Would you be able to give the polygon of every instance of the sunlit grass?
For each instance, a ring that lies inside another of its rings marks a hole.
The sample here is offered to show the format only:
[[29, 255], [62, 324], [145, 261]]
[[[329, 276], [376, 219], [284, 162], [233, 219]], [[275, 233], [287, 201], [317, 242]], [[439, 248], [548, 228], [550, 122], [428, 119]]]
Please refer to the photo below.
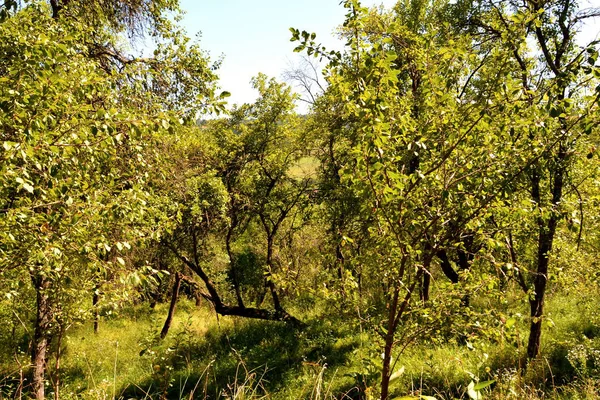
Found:
[[167, 304], [158, 305], [154, 311], [146, 305], [137, 307], [128, 315], [114, 317], [110, 319], [101, 321], [99, 332], [94, 334], [91, 324], [76, 329], [69, 333], [65, 339], [65, 348], [61, 370], [65, 384], [62, 391], [75, 393], [92, 398], [119, 398], [123, 392], [144, 382], [154, 379], [164, 365], [160, 365], [162, 361], [168, 361], [163, 357], [176, 342], [178, 333], [184, 330], [190, 334], [200, 337], [205, 333], [209, 325], [215, 323], [215, 316], [207, 309], [193, 307], [190, 301], [182, 300], [178, 306], [178, 311], [175, 315], [169, 336], [162, 343], [158, 338], [158, 333], [162, 327], [167, 310]]
[[[180, 399], [185, 398], [298, 399], [368, 398], [377, 394], [379, 384], [381, 339], [373, 332], [357, 332], [351, 323], [341, 318], [320, 320], [315, 309], [311, 309], [310, 325], [305, 331], [295, 331], [282, 323], [218, 316], [206, 305], [198, 307], [184, 297], [179, 303], [169, 336], [161, 342], [158, 337], [167, 311], [167, 304], [159, 304], [153, 311], [146, 305], [135, 306], [101, 322], [99, 334], [94, 333], [91, 323], [70, 330], [63, 341], [63, 355], [60, 368], [60, 398], [105, 399], [153, 398]], [[481, 339], [468, 344], [457, 337], [434, 342], [424, 339], [406, 347], [394, 362], [394, 372], [398, 372], [391, 386], [393, 396], [426, 395], [440, 399], [468, 399], [469, 382], [495, 380], [494, 384], [480, 393], [488, 399], [599, 399], [600, 369], [594, 363], [595, 351], [600, 352], [598, 315], [595, 309], [596, 297], [584, 292], [574, 295], [554, 294], [548, 298], [547, 311], [552, 322], [544, 328], [543, 357], [527, 369], [522, 368], [527, 329], [526, 317], [516, 322], [517, 339], [498, 341]], [[49, 377], [54, 376], [54, 360], [50, 358]], [[53, 395], [53, 385], [48, 385], [48, 394]]]
[[302, 157], [295, 163], [290, 167], [288, 171], [288, 175], [292, 178], [298, 179], [316, 177], [318, 171], [319, 163], [317, 159], [313, 157]]

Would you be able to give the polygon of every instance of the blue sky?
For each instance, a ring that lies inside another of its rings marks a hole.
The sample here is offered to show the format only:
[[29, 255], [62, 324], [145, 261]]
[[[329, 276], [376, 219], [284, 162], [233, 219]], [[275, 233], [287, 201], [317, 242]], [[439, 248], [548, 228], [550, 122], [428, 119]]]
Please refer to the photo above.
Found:
[[[250, 85], [251, 78], [260, 72], [281, 79], [283, 73], [291, 63], [298, 63], [298, 54], [293, 53], [294, 43], [290, 42], [290, 27], [317, 33], [317, 40], [329, 48], [341, 49], [342, 43], [334, 37], [334, 29], [344, 21], [345, 10], [337, 0], [181, 0], [181, 7], [186, 13], [183, 23], [190, 37], [201, 31], [201, 46], [208, 51], [213, 61], [223, 54], [224, 60], [219, 73], [222, 89], [231, 92], [230, 103], [252, 102], [257, 95]], [[598, 35], [600, 21], [596, 20], [585, 28], [582, 36], [587, 40], [591, 40]], [[393, 0], [363, 0], [362, 4], [367, 6], [382, 5], [390, 7], [397, 1]], [[600, 0], [581, 0], [581, 7], [600, 6]]]
[[[292, 52], [296, 44], [289, 41], [291, 35], [289, 31], [290, 27], [317, 33], [317, 39], [329, 48], [341, 48], [342, 43], [333, 36], [334, 29], [344, 21], [345, 10], [340, 4], [338, 0], [181, 0], [181, 8], [187, 12], [182, 23], [191, 37], [201, 31], [201, 46], [210, 53], [211, 59], [217, 59], [221, 54], [225, 57], [219, 73], [222, 89], [233, 93], [229, 102], [236, 103], [251, 102], [257, 97], [250, 85], [251, 78], [261, 72], [280, 79], [290, 62], [297, 62], [298, 55]], [[389, 6], [395, 4], [395, 0], [380, 0], [376, 1], [363, 1], [363, 5], [377, 5], [382, 4]]]

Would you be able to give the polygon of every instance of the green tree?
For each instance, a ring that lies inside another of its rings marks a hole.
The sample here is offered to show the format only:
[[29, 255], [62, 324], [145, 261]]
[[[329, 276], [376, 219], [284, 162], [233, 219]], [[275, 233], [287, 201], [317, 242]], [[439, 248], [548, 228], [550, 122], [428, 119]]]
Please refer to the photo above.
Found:
[[[582, 22], [598, 14], [596, 10], [583, 10], [573, 1], [529, 1], [522, 4], [508, 2], [499, 4], [483, 2], [480, 14], [471, 19], [470, 25], [508, 51], [511, 75], [521, 80], [521, 86], [511, 89], [520, 92], [511, 108], [513, 122], [509, 124], [514, 142], [518, 141], [533, 155], [523, 176], [527, 190], [515, 192], [514, 203], [521, 203], [525, 195], [533, 206], [525, 208], [526, 212], [516, 214], [526, 219], [514, 221], [510, 229], [523, 232], [521, 245], [509, 240], [513, 263], [518, 266], [518, 281], [529, 299], [531, 322], [527, 355], [531, 360], [539, 355], [544, 314], [544, 303], [548, 281], [553, 273], [550, 263], [557, 230], [567, 217], [566, 208], [569, 196], [577, 195], [576, 183], [571, 178], [579, 160], [587, 156], [593, 144], [588, 139], [598, 121], [598, 90], [597, 43], [593, 42], [582, 46], [577, 44], [577, 33]], [[526, 249], [530, 247], [534, 249], [530, 254]]]
[[[556, 8], [557, 28], [540, 10], [515, 12], [508, 17], [490, 3], [488, 16], [497, 23], [488, 30], [509, 41], [510, 45], [480, 41], [476, 34], [457, 30], [447, 23], [450, 5], [442, 3], [429, 6], [415, 1], [396, 8], [397, 14], [364, 9], [355, 1], [344, 2], [348, 12], [343, 30], [348, 41], [346, 53], [327, 52], [316, 44], [314, 35], [292, 29], [294, 40], [301, 40], [298, 50], [329, 58], [328, 91], [343, 101], [343, 109], [335, 111], [342, 122], [337, 125], [350, 141], [349, 160], [341, 169], [341, 181], [355, 193], [369, 231], [367, 263], [374, 279], [385, 282], [386, 321], [381, 325], [384, 347], [381, 398], [388, 398], [392, 353], [400, 323], [406, 320], [408, 310], [419, 310], [412, 298], [420, 283], [426, 289], [434, 257], [442, 256], [442, 269], [449, 270], [443, 254], [450, 250], [464, 253], [472, 250], [473, 239], [493, 241], [498, 228], [494, 223], [499, 215], [518, 215], [506, 199], [519, 194], [523, 178], [534, 183], [530, 192], [536, 205], [542, 201], [540, 189], [543, 176], [538, 172], [541, 165], [550, 166], [551, 188], [549, 198], [555, 201], [549, 210], [559, 208], [566, 171], [562, 159], [573, 154], [574, 144], [591, 126], [597, 99], [592, 85], [584, 79], [569, 78], [571, 67], [583, 75], [582, 63], [587, 61], [588, 77], [595, 62], [595, 49], [574, 49], [572, 61], [564, 71], [553, 78], [546, 73], [558, 67], [535, 64], [536, 56], [519, 57], [530, 31], [537, 39], [552, 32], [567, 41], [544, 39], [553, 43], [559, 56], [568, 54], [575, 33], [567, 33], [566, 15], [574, 15], [565, 3]], [[560, 213], [552, 211], [539, 218], [538, 268], [530, 272], [536, 295], [531, 296], [532, 320], [529, 357], [537, 355], [534, 343], [539, 343], [540, 311], [547, 278], [548, 255]], [[572, 110], [571, 125], [555, 125], [569, 119], [564, 110]], [[571, 87], [582, 91], [571, 100], [565, 100], [566, 93], [575, 92]], [[541, 62], [547, 62], [547, 52], [541, 44]], [[560, 132], [541, 139], [537, 132]], [[525, 289], [526, 283], [517, 272], [517, 279]], [[584, 61], [584, 54], [591, 54], [591, 60]], [[561, 88], [556, 96], [552, 95], [554, 88]], [[574, 128], [580, 132], [571, 137]], [[542, 86], [533, 88], [534, 81]]]
[[[207, 296], [219, 314], [253, 318], [299, 322], [284, 309], [277, 286], [277, 271], [279, 267], [276, 255], [276, 243], [285, 223], [297, 218], [296, 211], [307, 198], [310, 179], [290, 176], [290, 168], [305, 154], [300, 139], [300, 120], [293, 112], [293, 96], [289, 87], [260, 75], [252, 81], [260, 96], [255, 103], [243, 105], [233, 110], [230, 118], [208, 122], [200, 128], [199, 136], [195, 140], [211, 143], [204, 151], [190, 151], [190, 167], [184, 173], [192, 180], [210, 176], [211, 192], [197, 190], [191, 183], [184, 183], [182, 193], [192, 190], [193, 196], [184, 196], [174, 199], [182, 211], [182, 218], [170, 237], [165, 239], [168, 246], [179, 259], [202, 280], [208, 291]], [[253, 265], [254, 273], [262, 276], [272, 302], [273, 310], [261, 308], [262, 300], [254, 307], [248, 306], [245, 300], [240, 257], [234, 248], [237, 240], [258, 226], [260, 235], [252, 241], [264, 240], [264, 264]], [[206, 260], [215, 241], [223, 243], [228, 259], [226, 269], [231, 286], [218, 284], [219, 271], [209, 271]], [[228, 289], [233, 289], [236, 305], [227, 305]]]
[[[24, 295], [31, 286], [36, 297], [36, 314], [32, 344], [32, 391], [36, 398], [44, 398], [44, 381], [49, 342], [74, 322], [88, 318], [90, 309], [83, 301], [97, 288], [99, 276], [118, 276], [125, 262], [123, 254], [130, 246], [128, 242], [151, 234], [152, 211], [147, 206], [152, 189], [144, 172], [157, 156], [152, 146], [158, 138], [178, 126], [183, 118], [192, 115], [212, 98], [212, 82], [215, 78], [202, 54], [196, 50], [184, 57], [183, 49], [190, 46], [173, 33], [171, 45], [160, 46], [154, 61], [128, 64], [120, 71], [107, 71], [98, 58], [89, 56], [88, 36], [91, 29], [74, 19], [51, 18], [44, 5], [36, 3], [23, 8], [0, 24], [2, 36], [0, 71], [0, 122], [1, 128], [0, 177], [0, 262], [3, 280], [15, 279], [22, 283], [21, 293], [12, 290], [11, 295]], [[180, 89], [167, 99], [145, 85], [166, 78], [170, 84], [181, 83]], [[183, 90], [188, 83], [197, 80], [198, 75], [206, 79], [202, 86]], [[177, 70], [176, 62], [182, 63], [181, 71], [192, 70], [199, 72], [193, 76]], [[160, 63], [160, 56], [164, 56], [168, 63]], [[176, 80], [180, 72], [186, 79]], [[94, 35], [103, 28], [96, 27]]]

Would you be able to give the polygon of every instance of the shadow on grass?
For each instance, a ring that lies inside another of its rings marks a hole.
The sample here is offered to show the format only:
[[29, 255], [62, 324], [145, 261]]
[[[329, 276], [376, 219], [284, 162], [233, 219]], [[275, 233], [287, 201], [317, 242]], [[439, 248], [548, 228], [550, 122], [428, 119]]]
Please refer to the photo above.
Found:
[[189, 398], [191, 392], [195, 398], [218, 398], [221, 393], [228, 393], [228, 397], [233, 397], [232, 392], [240, 390], [248, 390], [257, 398], [262, 394], [276, 392], [295, 380], [297, 376], [303, 373], [302, 368], [307, 365], [320, 365], [325, 363], [329, 366], [343, 365], [359, 343], [344, 341], [341, 345], [335, 342], [342, 337], [339, 333], [317, 321], [302, 331], [280, 322], [245, 320], [238, 319], [234, 323], [211, 327], [202, 338], [184, 329], [173, 336], [174, 345], [162, 352], [154, 368], [155, 373], [150, 379], [132, 384], [122, 388], [122, 397], [127, 398], [161, 398], [170, 399]]

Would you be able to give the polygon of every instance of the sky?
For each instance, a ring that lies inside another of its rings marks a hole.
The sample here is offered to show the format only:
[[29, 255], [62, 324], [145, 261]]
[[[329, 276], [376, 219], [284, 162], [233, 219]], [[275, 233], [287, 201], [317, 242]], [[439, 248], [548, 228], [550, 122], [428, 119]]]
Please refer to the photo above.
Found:
[[[258, 96], [251, 87], [250, 80], [260, 72], [282, 80], [284, 71], [290, 68], [290, 63], [298, 65], [300, 56], [292, 51], [297, 44], [290, 41], [290, 27], [317, 33], [317, 40], [329, 49], [341, 49], [343, 43], [334, 36], [335, 28], [343, 23], [346, 10], [339, 4], [339, 0], [181, 0], [181, 7], [186, 13], [182, 22], [189, 36], [194, 37], [197, 33], [201, 34], [200, 45], [209, 53], [212, 60], [224, 57], [222, 65], [219, 71], [221, 89], [231, 92], [230, 103], [240, 103], [251, 102]], [[583, 36], [587, 40], [592, 40], [597, 36], [600, 29], [600, 19], [584, 28]], [[366, 6], [381, 5], [392, 7], [397, 0], [363, 0], [362, 4]], [[600, 0], [583, 0], [580, 4], [584, 7], [594, 6], [600, 8]]]
[[[230, 103], [252, 102], [257, 96], [250, 83], [251, 78], [261, 72], [281, 80], [284, 71], [289, 68], [290, 63], [298, 64], [300, 56], [292, 50], [298, 45], [290, 41], [291, 36], [290, 27], [317, 33], [317, 40], [329, 49], [341, 49], [343, 43], [334, 37], [334, 29], [344, 21], [345, 9], [339, 4], [339, 0], [181, 0], [181, 7], [186, 13], [182, 23], [190, 37], [201, 31], [201, 47], [209, 51], [212, 61], [224, 55], [223, 63], [219, 71], [221, 89], [231, 92]], [[396, 0], [363, 1], [362, 5], [379, 5], [392, 6]]]

